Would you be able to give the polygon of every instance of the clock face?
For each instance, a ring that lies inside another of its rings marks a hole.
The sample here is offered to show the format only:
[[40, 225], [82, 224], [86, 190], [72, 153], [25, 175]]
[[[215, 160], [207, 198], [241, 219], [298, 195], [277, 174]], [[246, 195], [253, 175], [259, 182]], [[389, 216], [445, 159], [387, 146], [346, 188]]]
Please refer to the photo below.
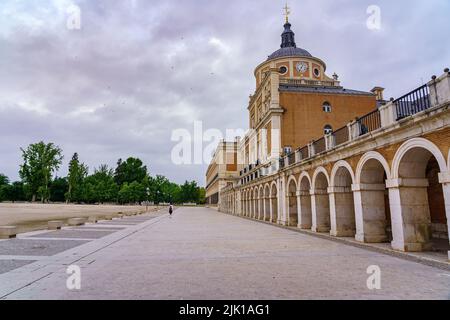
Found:
[[307, 63], [303, 62], [299, 62], [298, 64], [297, 62], [296, 68], [299, 73], [304, 73], [308, 70], [308, 66]]

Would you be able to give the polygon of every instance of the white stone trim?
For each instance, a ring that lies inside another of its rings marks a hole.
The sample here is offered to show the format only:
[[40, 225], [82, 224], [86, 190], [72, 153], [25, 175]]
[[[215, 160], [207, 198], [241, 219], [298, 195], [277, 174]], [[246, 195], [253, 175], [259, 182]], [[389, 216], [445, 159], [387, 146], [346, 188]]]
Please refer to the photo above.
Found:
[[386, 189], [386, 185], [384, 184], [353, 184], [352, 187], [352, 191], [356, 192], [357, 191], [382, 191]]
[[392, 178], [394, 179], [399, 178], [399, 168], [402, 160], [405, 154], [410, 150], [414, 148], [421, 148], [427, 150], [433, 154], [437, 161], [439, 165], [441, 173], [447, 171], [447, 164], [445, 159], [438, 147], [430, 141], [426, 139], [422, 138], [414, 138], [407, 141], [399, 147], [395, 155], [393, 160], [392, 171]]
[[327, 180], [328, 186], [330, 186], [330, 179], [328, 174], [325, 168], [321, 166], [315, 170], [315, 171], [313, 175], [312, 182], [312, 190], [315, 190], [316, 188], [316, 180], [319, 174], [322, 173], [324, 174]]
[[340, 160], [334, 165], [332, 170], [331, 173], [330, 186], [334, 187], [335, 185], [335, 181], [336, 175], [339, 169], [339, 168], [343, 167], [347, 169], [350, 174], [352, 181], [352, 183], [355, 183], [355, 176], [353, 170], [351, 166], [348, 162], [344, 160]]
[[289, 191], [289, 188], [291, 181], [294, 181], [296, 189], [297, 191], [298, 189], [298, 183], [294, 175], [290, 175], [288, 178], [286, 188], [286, 193], [290, 192]]
[[411, 179], [399, 178], [395, 178], [397, 179], [392, 179], [386, 180], [386, 187], [390, 189], [391, 188], [407, 187], [418, 188], [425, 188], [429, 186], [429, 180], [425, 178], [421, 178], [417, 179], [415, 178]]
[[311, 188], [312, 184], [312, 181], [308, 173], [309, 172], [303, 171], [300, 175], [298, 182], [298, 191], [302, 191], [299, 189], [301, 188], [301, 184], [304, 178], [306, 178], [308, 180], [310, 188]]
[[369, 151], [363, 155], [359, 161], [356, 169], [355, 180], [355, 184], [358, 185], [361, 183], [361, 174], [365, 164], [370, 160], [374, 159], [380, 162], [384, 169], [388, 178], [388, 180], [391, 176], [391, 171], [388, 163], [384, 157], [378, 152], [373, 151]]

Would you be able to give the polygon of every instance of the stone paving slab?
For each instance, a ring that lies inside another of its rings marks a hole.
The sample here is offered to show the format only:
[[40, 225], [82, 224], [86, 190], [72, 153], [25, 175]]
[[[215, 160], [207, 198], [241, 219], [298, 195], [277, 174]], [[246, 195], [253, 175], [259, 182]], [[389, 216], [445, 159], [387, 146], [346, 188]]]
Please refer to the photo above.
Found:
[[0, 241], [0, 255], [19, 255], [42, 256], [50, 256], [67, 250], [83, 244], [88, 241], [64, 241], [42, 240], [36, 240], [29, 238], [31, 239], [13, 239], [6, 241]]
[[[0, 276], [0, 298], [11, 299], [220, 299], [248, 299], [252, 300], [273, 299], [450, 299], [450, 274], [440, 269], [387, 255], [299, 233], [293, 231], [221, 214], [213, 210], [198, 208], [182, 208], [171, 219], [167, 216], [119, 231], [109, 236], [59, 254], [48, 261], [41, 261]], [[69, 264], [78, 264], [82, 271], [81, 291], [70, 291], [64, 286], [67, 278], [66, 269]], [[367, 267], [377, 265], [381, 270], [381, 290], [368, 290], [367, 285]]]
[[34, 262], [33, 260], [0, 260], [0, 274], [6, 273], [13, 270], [24, 266]]
[[111, 221], [103, 221], [96, 224], [99, 225], [121, 225], [125, 226], [132, 225], [136, 225], [140, 223], [138, 222], [130, 222], [122, 220], [115, 220]]
[[[107, 231], [114, 232], [119, 231], [124, 229], [123, 227], [119, 227], [115, 228], [116, 227], [102, 226], [92, 226], [90, 227], [82, 228], [78, 228], [75, 230], [80, 232], [89, 231]], [[72, 229], [68, 229], [66, 230], [70, 230]]]
[[76, 238], [85, 239], [98, 239], [108, 235], [115, 231], [102, 230], [98, 231], [99, 230], [85, 230], [81, 231], [74, 229], [70, 230], [61, 230], [44, 233], [37, 235], [32, 236], [29, 238], [63, 238], [78, 239]]

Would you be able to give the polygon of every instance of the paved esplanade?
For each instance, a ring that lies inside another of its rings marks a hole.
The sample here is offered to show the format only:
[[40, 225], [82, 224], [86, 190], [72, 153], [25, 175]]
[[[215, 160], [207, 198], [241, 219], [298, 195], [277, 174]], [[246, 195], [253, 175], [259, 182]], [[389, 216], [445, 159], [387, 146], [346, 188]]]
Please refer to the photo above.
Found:
[[[164, 215], [149, 220], [129, 218], [131, 222], [119, 221], [85, 227], [90, 229], [91, 237], [103, 227], [110, 232], [95, 240], [80, 242], [77, 246], [0, 275], [0, 296], [9, 299], [210, 299], [297, 299], [322, 298], [352, 299], [383, 298], [394, 299], [431, 298], [448, 299], [450, 290], [450, 273], [443, 270], [319, 238], [256, 222], [218, 213], [214, 210], [199, 208], [182, 208], [171, 218]], [[69, 291], [66, 286], [66, 267], [72, 263], [81, 267], [81, 290]], [[366, 272], [369, 265], [378, 265], [381, 269], [381, 290], [368, 290], [366, 282], [369, 276]], [[114, 229], [112, 225], [122, 223], [122, 229]], [[52, 241], [50, 236], [43, 233], [40, 237]], [[70, 237], [74, 237], [77, 232], [71, 231]]]

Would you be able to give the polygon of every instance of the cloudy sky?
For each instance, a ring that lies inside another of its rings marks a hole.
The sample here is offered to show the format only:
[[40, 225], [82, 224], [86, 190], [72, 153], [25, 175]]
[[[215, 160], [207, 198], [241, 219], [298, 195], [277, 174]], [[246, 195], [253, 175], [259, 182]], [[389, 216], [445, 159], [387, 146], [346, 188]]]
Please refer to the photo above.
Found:
[[[207, 164], [178, 166], [171, 162], [171, 151], [176, 143], [171, 141], [172, 130], [183, 128], [193, 132], [193, 121], [203, 121], [203, 129], [247, 128], [247, 98], [254, 90], [253, 69], [279, 47], [283, 21], [282, 9], [286, 2], [275, 0], [47, 0], [1, 0], [0, 5], [0, 171], [15, 181], [21, 158], [20, 148], [41, 140], [55, 143], [64, 150], [65, 160], [59, 174], [66, 175], [68, 160], [75, 151], [91, 169], [103, 163], [113, 166], [119, 157], [138, 156], [147, 164], [152, 174], [163, 174], [177, 182], [195, 179], [203, 186]], [[376, 85], [386, 87], [386, 97], [397, 97], [424, 83], [434, 74], [440, 75], [450, 62], [450, 45], [448, 40], [450, 0], [383, 1], [371, 0], [290, 0], [291, 20], [298, 45], [326, 62], [329, 74], [338, 73], [344, 86], [352, 89], [369, 90]], [[378, 5], [381, 10], [381, 30], [369, 30], [366, 23], [368, 5]], [[76, 15], [77, 6], [81, 11], [81, 29], [68, 28]]]

